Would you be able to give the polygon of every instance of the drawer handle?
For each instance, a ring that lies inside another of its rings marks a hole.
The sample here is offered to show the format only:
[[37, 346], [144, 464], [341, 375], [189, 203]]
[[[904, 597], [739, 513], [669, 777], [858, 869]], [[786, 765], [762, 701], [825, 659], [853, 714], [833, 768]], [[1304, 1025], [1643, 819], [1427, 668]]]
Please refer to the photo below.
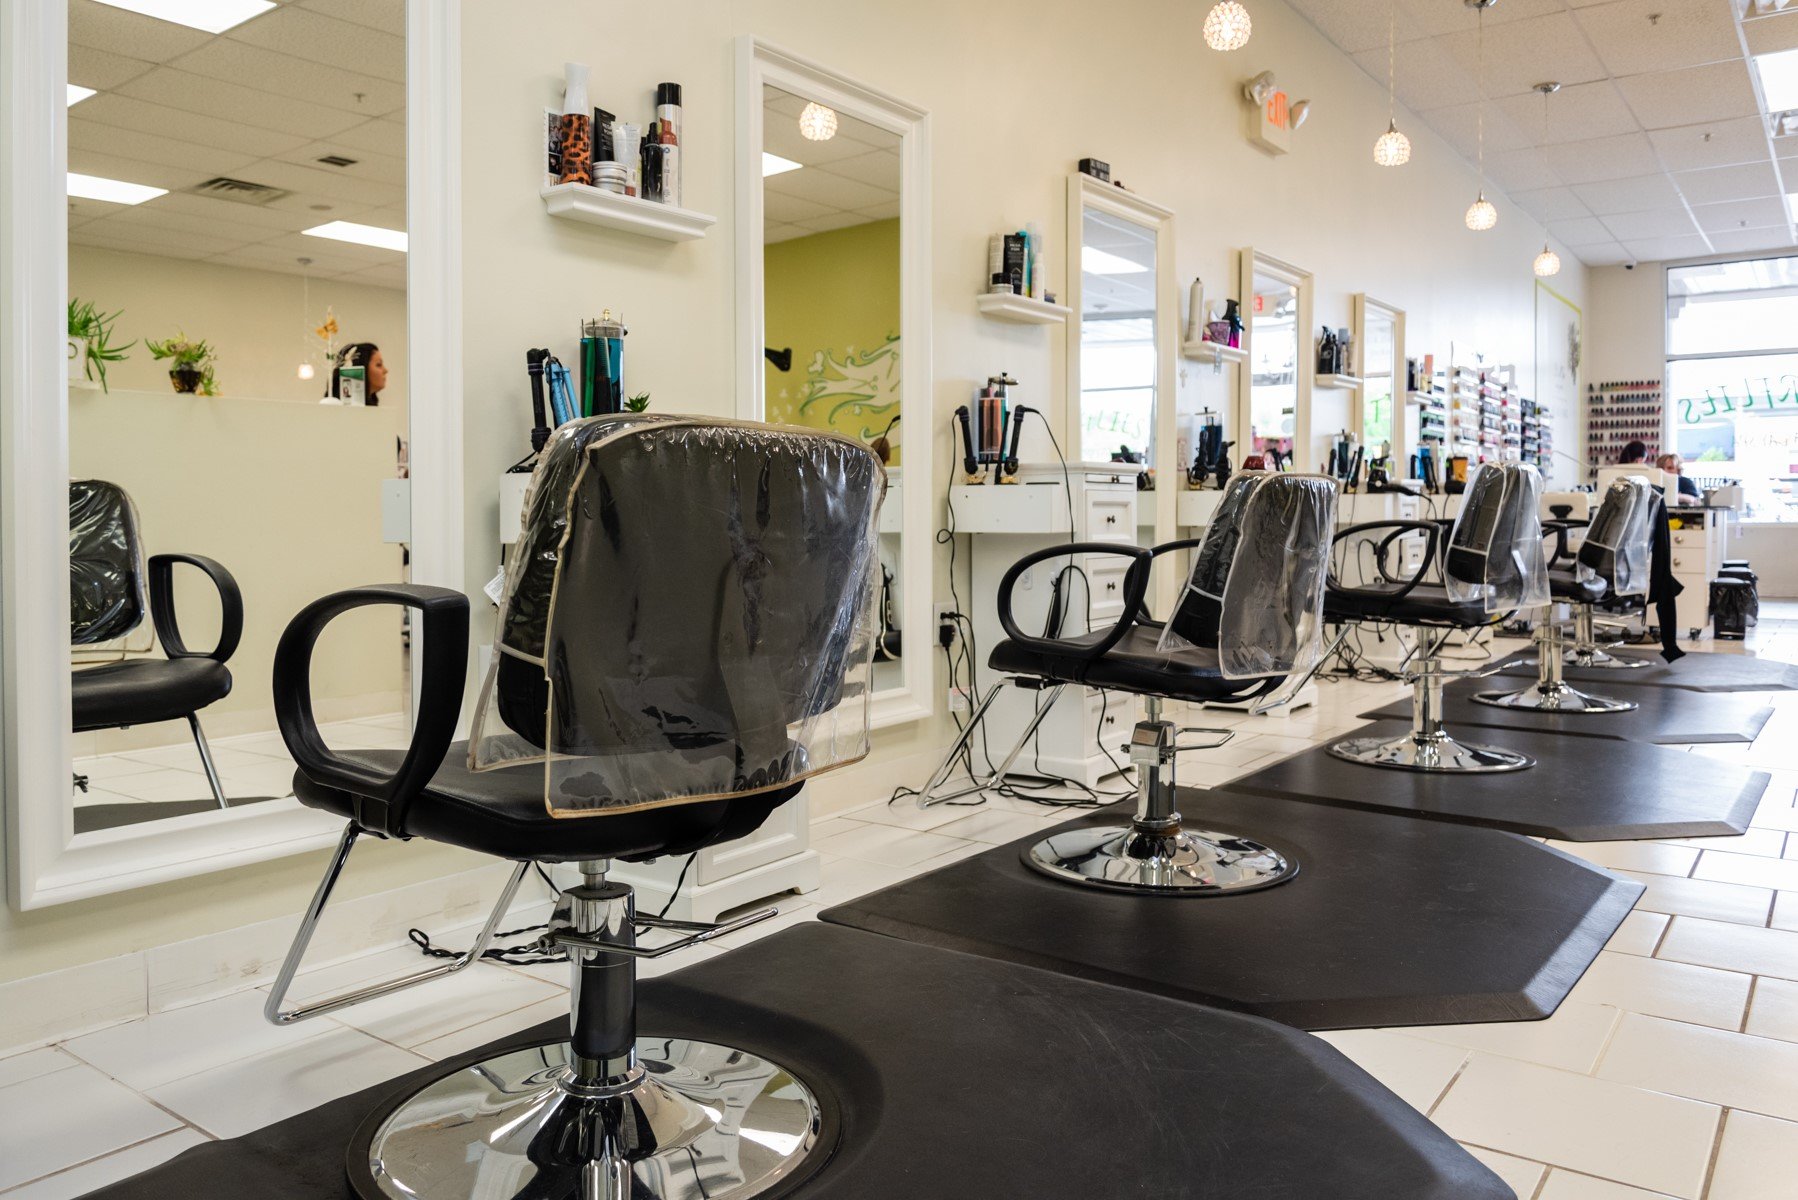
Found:
[[1117, 581], [1107, 581], [1106, 586], [1106, 590], [1109, 592], [1115, 592], [1117, 589]]
[[1114, 514], [1108, 514], [1105, 519], [1107, 525], [1115, 525], [1117, 522], [1117, 516]]
[[1673, 557], [1672, 564], [1675, 569], [1681, 567], [1681, 561], [1678, 557]]

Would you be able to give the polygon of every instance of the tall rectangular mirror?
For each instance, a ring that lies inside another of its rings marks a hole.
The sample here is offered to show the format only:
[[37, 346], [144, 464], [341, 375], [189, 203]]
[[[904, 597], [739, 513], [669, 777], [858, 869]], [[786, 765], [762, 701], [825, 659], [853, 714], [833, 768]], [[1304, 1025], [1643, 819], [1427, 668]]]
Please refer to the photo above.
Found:
[[931, 705], [930, 522], [929, 254], [926, 119], [922, 112], [866, 86], [749, 37], [738, 44], [739, 415], [828, 431], [872, 446], [888, 465], [889, 487], [880, 522], [881, 574], [875, 659], [867, 684], [874, 694], [874, 722], [882, 725], [929, 715]]
[[1245, 311], [1245, 337], [1249, 360], [1239, 375], [1237, 428], [1245, 431], [1244, 459], [1259, 456], [1269, 469], [1315, 470], [1319, 464], [1312, 452], [1311, 392], [1313, 380], [1309, 336], [1312, 296], [1310, 275], [1294, 266], [1247, 248], [1241, 254], [1240, 279]]
[[1361, 380], [1357, 433], [1371, 464], [1384, 458], [1391, 478], [1405, 478], [1410, 450], [1405, 421], [1408, 399], [1405, 390], [1404, 311], [1358, 292], [1353, 301], [1354, 343], [1358, 348], [1358, 364]]

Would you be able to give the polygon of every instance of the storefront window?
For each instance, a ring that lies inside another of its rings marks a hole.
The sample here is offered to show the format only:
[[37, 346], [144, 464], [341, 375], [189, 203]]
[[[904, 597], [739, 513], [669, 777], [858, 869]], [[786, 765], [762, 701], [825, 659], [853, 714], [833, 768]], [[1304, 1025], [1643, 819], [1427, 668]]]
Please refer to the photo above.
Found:
[[1684, 472], [1703, 487], [1739, 482], [1744, 490], [1743, 521], [1798, 522], [1798, 315], [1798, 258], [1786, 257], [1669, 268], [1668, 275], [1667, 371], [1666, 394], [1673, 449], [1685, 460]]

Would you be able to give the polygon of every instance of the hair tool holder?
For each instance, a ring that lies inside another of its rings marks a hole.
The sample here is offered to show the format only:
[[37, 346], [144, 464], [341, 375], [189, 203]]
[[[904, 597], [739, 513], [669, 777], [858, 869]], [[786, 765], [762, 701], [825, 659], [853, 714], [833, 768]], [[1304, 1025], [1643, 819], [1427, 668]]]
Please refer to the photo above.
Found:
[[987, 469], [993, 468], [994, 483], [1015, 484], [1019, 465], [1019, 444], [1023, 416], [1036, 411], [1025, 405], [1010, 406], [1007, 388], [1019, 382], [1002, 372], [987, 380], [978, 393], [974, 407], [960, 406], [955, 414], [962, 441], [964, 478], [969, 485], [987, 483]]
[[1200, 424], [1196, 433], [1193, 462], [1187, 472], [1188, 487], [1194, 490], [1202, 490], [1208, 478], [1215, 477], [1218, 491], [1224, 489], [1232, 473], [1228, 453], [1235, 442], [1223, 440], [1221, 420], [1214, 411], [1208, 409], [1199, 414]]
[[1354, 493], [1358, 488], [1363, 462], [1364, 449], [1347, 431], [1343, 431], [1332, 441], [1329, 453], [1328, 474], [1341, 484], [1345, 492]]

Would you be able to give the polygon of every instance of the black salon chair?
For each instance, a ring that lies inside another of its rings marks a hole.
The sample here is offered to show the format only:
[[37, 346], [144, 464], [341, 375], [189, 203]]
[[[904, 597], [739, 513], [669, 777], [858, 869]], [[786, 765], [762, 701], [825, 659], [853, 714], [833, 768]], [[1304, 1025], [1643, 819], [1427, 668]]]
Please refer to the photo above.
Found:
[[[536, 470], [470, 742], [454, 742], [468, 650], [468, 603], [460, 593], [423, 586], [377, 586], [336, 593], [302, 610], [280, 640], [273, 677], [279, 725], [296, 762], [299, 800], [347, 821], [341, 841], [273, 988], [265, 1012], [277, 1025], [302, 1020], [458, 970], [480, 958], [531, 863], [576, 863], [583, 881], [562, 893], [542, 946], [566, 950], [573, 964], [572, 1038], [508, 1053], [445, 1074], [370, 1121], [350, 1156], [350, 1179], [363, 1196], [431, 1200], [753, 1196], [780, 1182], [815, 1142], [820, 1102], [808, 1086], [759, 1054], [682, 1038], [636, 1039], [635, 964], [773, 915], [771, 908], [719, 926], [637, 915], [631, 887], [606, 878], [611, 859], [642, 861], [748, 835], [813, 776], [866, 754], [876, 529], [886, 472], [865, 446], [819, 432], [696, 418], [629, 415], [578, 420], [555, 433]], [[361, 835], [445, 842], [518, 863], [483, 931], [463, 956], [398, 980], [287, 1010], [283, 999], [355, 840]], [[333, 752], [323, 744], [311, 712], [308, 667], [319, 632], [340, 613], [375, 603], [410, 605], [422, 614], [422, 691], [411, 745], [403, 752]], [[653, 949], [635, 943], [639, 926], [685, 935]]]
[[[1513, 611], [1546, 605], [1548, 590], [1538, 511], [1542, 483], [1535, 466], [1517, 463], [1483, 464], [1467, 486], [1460, 511], [1445, 534], [1442, 521], [1374, 521], [1351, 526], [1337, 532], [1338, 545], [1374, 538], [1379, 560], [1374, 578], [1350, 583], [1334, 565], [1324, 601], [1328, 620], [1333, 623], [1384, 622], [1420, 629], [1420, 643], [1407, 661], [1403, 677], [1414, 686], [1412, 730], [1397, 738], [1348, 738], [1330, 745], [1332, 755], [1365, 765], [1433, 772], [1490, 772], [1520, 770], [1534, 765], [1530, 756], [1498, 747], [1462, 742], [1444, 730], [1441, 693], [1446, 679], [1489, 675], [1512, 664], [1512, 659], [1458, 672], [1446, 668], [1443, 651], [1451, 637], [1501, 624]], [[1420, 536], [1426, 540], [1421, 564], [1409, 572], [1393, 565], [1402, 539]]]
[[[1542, 523], [1545, 537], [1553, 540], [1554, 549], [1546, 561], [1551, 600], [1569, 604], [1578, 633], [1590, 642], [1593, 605], [1629, 597], [1644, 598], [1648, 592], [1650, 569], [1650, 519], [1654, 506], [1654, 488], [1639, 476], [1614, 479], [1590, 522], [1561, 518]], [[1526, 688], [1475, 694], [1475, 701], [1499, 707], [1562, 713], [1617, 713], [1636, 709], [1637, 702], [1590, 694], [1567, 684], [1563, 671], [1569, 660], [1561, 623], [1552, 611], [1544, 611], [1533, 626], [1539, 669], [1536, 683]], [[1569, 533], [1583, 527], [1587, 532], [1577, 551], [1570, 547]]]
[[[1208, 895], [1270, 886], [1292, 876], [1298, 865], [1269, 847], [1228, 833], [1184, 828], [1176, 803], [1175, 760], [1182, 731], [1218, 735], [1206, 748], [1222, 745], [1234, 731], [1181, 728], [1160, 716], [1164, 698], [1204, 706], [1228, 703], [1263, 712], [1290, 701], [1321, 661], [1322, 591], [1337, 496], [1336, 483], [1324, 476], [1248, 472], [1234, 475], [1204, 536], [1147, 548], [1097, 541], [1044, 548], [1016, 561], [1001, 580], [997, 612], [1008, 638], [994, 646], [988, 664], [1012, 685], [1043, 689], [1036, 723], [1070, 683], [1143, 695], [1147, 716], [1135, 725], [1128, 750], [1139, 775], [1136, 816], [1058, 834], [1037, 844], [1029, 854], [1030, 865], [1056, 879], [1085, 886], [1169, 895]], [[1012, 609], [1012, 591], [1023, 574], [1046, 559], [1070, 554], [1107, 554], [1127, 557], [1124, 615], [1109, 629], [1069, 638], [1031, 636], [1018, 627]], [[1167, 624], [1151, 619], [1144, 604], [1153, 561], [1166, 553], [1194, 549], [1192, 573]], [[927, 803], [964, 748], [1001, 686], [995, 685], [924, 791]], [[995, 775], [1001, 779], [1036, 728], [1033, 722]]]
[[[1601, 602], [1612, 615], [1612, 624], [1626, 625], [1628, 614], [1640, 608], [1645, 623], [1652, 584], [1655, 522], [1665, 520], [1657, 489], [1647, 479], [1629, 475], [1612, 483], [1627, 483], [1634, 494], [1629, 508], [1619, 513], [1619, 522], [1601, 531], [1594, 521], [1575, 558], [1583, 561], [1590, 552], [1600, 556], [1587, 565], [1614, 582]], [[1575, 602], [1571, 606], [1573, 621], [1573, 645], [1565, 650], [1566, 666], [1612, 670], [1640, 670], [1654, 665], [1650, 659], [1611, 655], [1596, 640], [1597, 611], [1595, 603]], [[1567, 534], [1560, 534], [1551, 568], [1558, 569], [1572, 566], [1567, 560]], [[1558, 522], [1569, 532], [1588, 523], [1572, 520]], [[1626, 591], [1617, 588], [1614, 577], [1619, 574], [1627, 576]], [[1584, 547], [1597, 538], [1596, 551], [1588, 552]], [[1608, 576], [1605, 570], [1607, 560], [1617, 563]], [[1545, 522], [1545, 529], [1558, 523]]]
[[[69, 484], [71, 645], [91, 646], [124, 637], [140, 626], [147, 610], [165, 657], [130, 657], [72, 672], [72, 729], [76, 733], [186, 719], [213, 796], [220, 808], [229, 807], [199, 719], [199, 711], [229, 695], [233, 680], [226, 664], [240, 641], [243, 617], [242, 596], [231, 573], [213, 559], [181, 552], [153, 555], [145, 562], [136, 511], [127, 493], [115, 483], [79, 479]], [[179, 563], [204, 571], [218, 591], [221, 609], [219, 640], [210, 651], [189, 651], [182, 638], [175, 611], [173, 573]], [[85, 790], [86, 780], [78, 774], [75, 784]]]

